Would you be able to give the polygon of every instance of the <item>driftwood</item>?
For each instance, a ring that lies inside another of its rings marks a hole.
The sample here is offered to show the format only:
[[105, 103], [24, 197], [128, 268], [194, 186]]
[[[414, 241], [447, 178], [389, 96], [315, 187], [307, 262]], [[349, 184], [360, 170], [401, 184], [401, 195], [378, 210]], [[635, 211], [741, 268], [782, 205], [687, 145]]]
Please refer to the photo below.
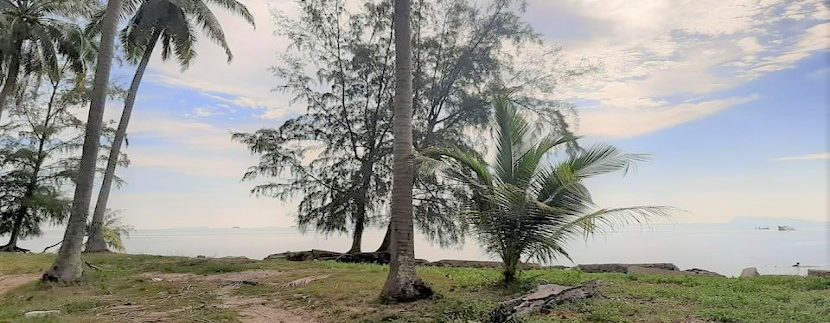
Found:
[[61, 244], [62, 244], [63, 241], [62, 240], [58, 242], [43, 249], [44, 250], [40, 253], [45, 253], [47, 250], [57, 246]]
[[533, 292], [525, 296], [502, 303], [490, 313], [490, 322], [495, 323], [516, 322], [522, 318], [537, 313], [544, 313], [548, 312], [555, 307], [564, 303], [580, 301], [600, 296], [599, 289], [600, 283], [596, 281], [590, 281], [578, 286], [544, 285], [538, 286]]

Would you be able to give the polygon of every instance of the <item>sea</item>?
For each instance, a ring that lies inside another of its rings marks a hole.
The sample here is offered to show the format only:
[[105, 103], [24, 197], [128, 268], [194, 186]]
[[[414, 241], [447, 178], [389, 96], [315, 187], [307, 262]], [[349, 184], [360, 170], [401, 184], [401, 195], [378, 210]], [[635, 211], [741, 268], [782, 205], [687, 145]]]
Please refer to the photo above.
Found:
[[[774, 221], [759, 221], [740, 220], [721, 224], [655, 224], [647, 226], [629, 226], [584, 239], [573, 240], [565, 246], [572, 259], [562, 258], [546, 265], [571, 265], [596, 263], [673, 263], [682, 269], [700, 268], [720, 273], [727, 276], [738, 276], [743, 268], [756, 267], [761, 274], [806, 275], [808, 269], [830, 269], [830, 223], [816, 222], [788, 222], [796, 231], [778, 231]], [[312, 232], [302, 233], [296, 227], [275, 228], [194, 228], [136, 229], [124, 241], [127, 253], [193, 257], [198, 256], [214, 257], [241, 256], [257, 259], [276, 253], [314, 249], [344, 251], [352, 244], [348, 235], [323, 235]], [[464, 245], [452, 248], [443, 248], [427, 240], [421, 235], [416, 235], [415, 249], [416, 257], [432, 261], [444, 259], [495, 260], [493, 256], [485, 253], [472, 236], [468, 236]], [[20, 241], [19, 246], [38, 252], [62, 239], [62, 229], [48, 229], [42, 236]], [[375, 250], [383, 238], [383, 230], [376, 228], [365, 233], [362, 246], [365, 252]]]

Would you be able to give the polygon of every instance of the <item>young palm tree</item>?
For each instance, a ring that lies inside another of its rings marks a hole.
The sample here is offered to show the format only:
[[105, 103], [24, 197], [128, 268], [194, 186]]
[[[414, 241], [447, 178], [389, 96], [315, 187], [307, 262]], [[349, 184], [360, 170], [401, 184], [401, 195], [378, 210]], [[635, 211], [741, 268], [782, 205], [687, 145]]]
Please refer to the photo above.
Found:
[[219, 44], [225, 51], [230, 62], [232, 54], [226, 41], [224, 33], [220, 24], [208, 7], [207, 3], [219, 4], [243, 17], [249, 24], [254, 25], [253, 17], [244, 5], [234, 0], [197, 0], [191, 1], [145, 0], [140, 5], [122, 33], [122, 42], [131, 58], [139, 60], [137, 68], [125, 101], [124, 107], [111, 149], [106, 170], [93, 215], [91, 229], [85, 252], [104, 252], [108, 250], [101, 227], [113, 182], [114, 174], [119, 158], [121, 146], [126, 136], [127, 129], [140, 84], [156, 45], [161, 41], [162, 49], [162, 59], [167, 60], [174, 51], [179, 63], [185, 70], [195, 55], [193, 46], [197, 39], [193, 36], [194, 23], [200, 26], [206, 36]]
[[[22, 68], [35, 60], [43, 64], [46, 72], [54, 77], [57, 70], [57, 49], [65, 40], [63, 31], [69, 28], [72, 24], [56, 18], [60, 16], [82, 16], [92, 11], [99, 3], [94, 0], [0, 0], [0, 17], [3, 21], [2, 39], [3, 59], [7, 65], [6, 74], [0, 94], [0, 120], [8, 99], [16, 92]], [[24, 51], [35, 55], [23, 55]]]
[[77, 177], [72, 207], [63, 241], [56, 258], [54, 265], [43, 276], [43, 280], [50, 281], [71, 282], [79, 279], [83, 273], [81, 257], [81, 251], [94, 180], [100, 140], [103, 124], [103, 116], [106, 103], [109, 79], [114, 52], [114, 40], [117, 28], [119, 14], [122, 4], [122, 0], [109, 0], [101, 25], [102, 30], [90, 105], [80, 164]]
[[433, 291], [418, 277], [415, 266], [412, 213], [413, 213], [412, 197], [414, 174], [414, 163], [412, 121], [413, 102], [410, 12], [410, 0], [395, 0], [394, 24], [396, 59], [396, 87], [393, 102], [394, 109], [393, 172], [393, 184], [391, 202], [391, 241], [390, 251], [391, 257], [389, 274], [381, 295], [383, 299], [391, 301], [412, 301], [432, 296]]
[[551, 165], [545, 162], [557, 148], [575, 141], [574, 137], [552, 135], [544, 136], [517, 112], [505, 98], [495, 101], [495, 134], [497, 145], [495, 160], [489, 165], [478, 153], [449, 148], [441, 148], [424, 151], [424, 158], [419, 160], [419, 171], [432, 172], [439, 170], [448, 177], [466, 186], [470, 195], [467, 208], [461, 210], [469, 221], [479, 241], [486, 251], [501, 258], [504, 265], [503, 271], [505, 284], [511, 284], [516, 280], [521, 259], [548, 262], [560, 256], [570, 258], [563, 244], [570, 239], [582, 235], [587, 236], [618, 223], [646, 220], [653, 216], [667, 215], [668, 208], [647, 206], [607, 209], [596, 208], [584, 182], [586, 178], [617, 171], [627, 171], [635, 162], [645, 159], [643, 155], [622, 153], [612, 146], [598, 144], [578, 151]]

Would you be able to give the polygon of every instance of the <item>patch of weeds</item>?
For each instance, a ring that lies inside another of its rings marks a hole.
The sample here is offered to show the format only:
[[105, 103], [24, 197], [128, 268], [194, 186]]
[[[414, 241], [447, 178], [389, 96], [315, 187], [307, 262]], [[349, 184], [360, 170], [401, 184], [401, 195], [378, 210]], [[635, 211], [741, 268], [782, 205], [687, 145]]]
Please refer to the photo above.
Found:
[[437, 321], [442, 322], [483, 322], [488, 320], [491, 310], [497, 306], [498, 303], [479, 300], [447, 300], [439, 303], [436, 307], [435, 311], [437, 316]]
[[62, 308], [65, 313], [72, 314], [81, 313], [86, 312], [99, 307], [106, 306], [108, 302], [96, 299], [83, 299], [69, 302], [62, 305]]

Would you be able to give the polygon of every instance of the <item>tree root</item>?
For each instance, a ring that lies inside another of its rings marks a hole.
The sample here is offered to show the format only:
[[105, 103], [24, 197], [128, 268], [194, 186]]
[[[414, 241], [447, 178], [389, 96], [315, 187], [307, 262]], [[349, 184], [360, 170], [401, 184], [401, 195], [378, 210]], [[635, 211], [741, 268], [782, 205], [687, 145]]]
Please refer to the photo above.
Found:
[[0, 252], [5, 252], [24, 253], [28, 253], [31, 251], [30, 250], [18, 247], [15, 245], [7, 245], [0, 247]]

